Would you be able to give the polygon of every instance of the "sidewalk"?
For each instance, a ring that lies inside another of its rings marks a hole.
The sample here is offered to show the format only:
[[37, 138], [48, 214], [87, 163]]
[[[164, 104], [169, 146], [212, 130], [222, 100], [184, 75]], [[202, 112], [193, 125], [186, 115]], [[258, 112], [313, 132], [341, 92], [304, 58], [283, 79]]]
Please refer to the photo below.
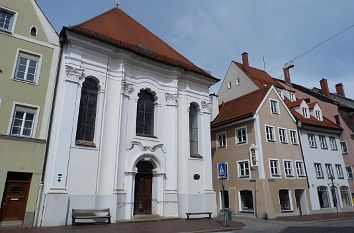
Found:
[[227, 230], [229, 231], [242, 229], [246, 224], [234, 221], [230, 222], [230, 227], [223, 227], [219, 220], [213, 219], [197, 219], [193, 220], [177, 219], [174, 220], [167, 220], [155, 222], [133, 222], [112, 224], [98, 225], [85, 225], [71, 226], [53, 227], [31, 228], [22, 228], [18, 227], [14, 228], [0, 228], [0, 233], [102, 233], [115, 233], [119, 232], [126, 233], [160, 233], [195, 232], [218, 232]]
[[349, 219], [354, 218], [354, 212], [344, 212], [340, 213], [335, 213], [321, 214], [307, 215], [299, 216], [295, 216], [279, 217], [274, 220], [287, 221], [295, 221], [302, 222], [321, 221], [339, 220], [342, 219]]

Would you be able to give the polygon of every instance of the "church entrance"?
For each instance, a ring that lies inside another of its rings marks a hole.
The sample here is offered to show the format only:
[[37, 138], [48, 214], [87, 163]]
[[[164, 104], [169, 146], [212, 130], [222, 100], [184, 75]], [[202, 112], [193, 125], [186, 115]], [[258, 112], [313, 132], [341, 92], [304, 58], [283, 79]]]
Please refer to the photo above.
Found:
[[137, 165], [136, 166], [138, 170], [138, 171], [135, 177], [134, 201], [134, 215], [149, 214], [153, 213], [152, 212], [152, 180], [153, 176], [152, 171], [154, 168], [151, 162], [149, 161], [139, 161]]

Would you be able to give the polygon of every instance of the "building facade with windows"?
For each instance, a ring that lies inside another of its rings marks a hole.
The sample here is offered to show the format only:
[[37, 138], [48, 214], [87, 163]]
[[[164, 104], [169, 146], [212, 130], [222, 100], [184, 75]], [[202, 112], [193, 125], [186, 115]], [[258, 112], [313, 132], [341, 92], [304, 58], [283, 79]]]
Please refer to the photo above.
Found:
[[[222, 102], [219, 107], [219, 112], [211, 123], [212, 141], [213, 175], [214, 187], [216, 192], [221, 190], [221, 184], [218, 178], [218, 164], [226, 162], [228, 174], [227, 179], [223, 181], [226, 191], [227, 206], [235, 213], [253, 214], [260, 218], [274, 218], [280, 216], [307, 214], [311, 212], [309, 195], [306, 177], [306, 173], [298, 136], [296, 121], [279, 95], [275, 87], [271, 85], [248, 93], [226, 102]], [[221, 195], [219, 191], [217, 204], [220, 211], [222, 208]], [[242, 67], [246, 70], [255, 69], [250, 67]], [[241, 77], [240, 84], [245, 81]]]
[[63, 30], [61, 35], [65, 40], [58, 82], [58, 93], [55, 104], [52, 137], [49, 147], [49, 153], [39, 221], [40, 226], [66, 225], [71, 223], [71, 212], [73, 208], [86, 209], [109, 208], [113, 221], [122, 220], [130, 220], [140, 215], [150, 215], [185, 218], [187, 212], [211, 212], [216, 215], [216, 199], [212, 184], [210, 140], [210, 122], [209, 87], [218, 80], [192, 63], [117, 7], [86, 22]]
[[31, 226], [34, 221], [45, 153], [55, 82], [58, 60], [60, 49], [58, 36], [34, 0], [23, 1], [17, 0], [0, 0], [0, 7], [0, 141], [1, 154], [0, 159], [0, 225], [18, 225]]
[[296, 99], [291, 101], [285, 97], [286, 104], [290, 108], [298, 123], [300, 139], [309, 184], [309, 188], [313, 213], [320, 213], [353, 211], [351, 193], [349, 188], [348, 177], [340, 145], [340, 135], [342, 131], [340, 127], [323, 116], [322, 110], [319, 104], [315, 102], [311, 102], [310, 99]]

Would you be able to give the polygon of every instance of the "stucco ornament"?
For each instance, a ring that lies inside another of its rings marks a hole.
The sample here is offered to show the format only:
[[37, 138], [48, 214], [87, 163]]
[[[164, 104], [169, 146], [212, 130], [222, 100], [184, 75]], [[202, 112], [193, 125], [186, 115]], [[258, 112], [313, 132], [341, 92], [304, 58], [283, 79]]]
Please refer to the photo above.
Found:
[[206, 110], [210, 110], [210, 106], [208, 102], [204, 101], [202, 101], [201, 104], [202, 108]]
[[252, 168], [253, 167], [258, 166], [258, 160], [259, 162], [257, 150], [256, 146], [252, 144], [249, 149], [249, 154]]
[[151, 147], [152, 146], [144, 146], [141, 142], [137, 141], [131, 141], [131, 145], [129, 149], [127, 150], [131, 150], [135, 147], [133, 146], [138, 146], [142, 151], [146, 151], [155, 152], [158, 148], [162, 148], [161, 149], [164, 153], [165, 151], [163, 147], [163, 144], [158, 144]]
[[166, 104], [169, 105], [177, 105], [178, 101], [178, 96], [175, 94], [165, 93]]
[[66, 75], [66, 79], [73, 82], [77, 82], [77, 83], [83, 78], [84, 74], [84, 69], [78, 68], [72, 67], [74, 66], [66, 65], [65, 67]]
[[124, 80], [122, 82], [122, 93], [127, 96], [129, 96], [134, 92], [134, 88], [133, 84], [130, 84], [126, 82], [128, 81]]

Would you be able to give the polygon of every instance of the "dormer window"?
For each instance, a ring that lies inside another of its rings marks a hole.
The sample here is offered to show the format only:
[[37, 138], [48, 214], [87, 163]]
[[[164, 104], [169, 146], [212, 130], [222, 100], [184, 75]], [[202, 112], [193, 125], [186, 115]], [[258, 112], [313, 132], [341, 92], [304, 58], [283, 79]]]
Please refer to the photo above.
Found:
[[302, 107], [302, 115], [306, 118], [308, 118], [308, 109], [306, 107]]
[[293, 93], [289, 93], [289, 100], [292, 102], [296, 100], [295, 94]]
[[316, 119], [322, 121], [322, 116], [321, 111], [317, 110], [316, 109], [315, 114]]

